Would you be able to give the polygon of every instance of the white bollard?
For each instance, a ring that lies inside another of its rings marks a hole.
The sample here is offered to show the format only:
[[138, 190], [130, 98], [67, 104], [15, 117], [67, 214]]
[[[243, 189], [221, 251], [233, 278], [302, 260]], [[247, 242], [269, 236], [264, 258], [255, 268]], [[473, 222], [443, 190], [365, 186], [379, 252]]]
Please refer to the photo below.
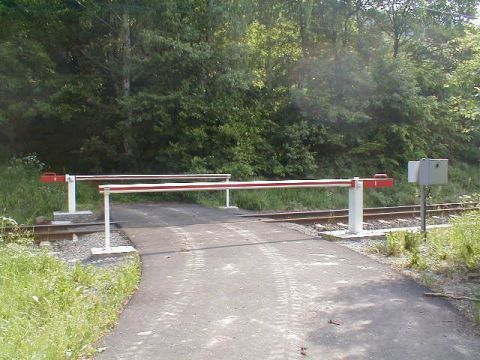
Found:
[[353, 234], [357, 234], [363, 230], [363, 182], [358, 177], [354, 177], [354, 187], [349, 188], [349, 233]]
[[71, 214], [76, 212], [76, 183], [75, 176], [70, 175], [66, 174], [66, 179], [68, 186], [68, 213], [72, 213]]
[[111, 247], [110, 240], [110, 200], [109, 196], [110, 192], [110, 189], [106, 188], [105, 187], [104, 194], [104, 210], [105, 232], [105, 249], [108, 253], [109, 252]]

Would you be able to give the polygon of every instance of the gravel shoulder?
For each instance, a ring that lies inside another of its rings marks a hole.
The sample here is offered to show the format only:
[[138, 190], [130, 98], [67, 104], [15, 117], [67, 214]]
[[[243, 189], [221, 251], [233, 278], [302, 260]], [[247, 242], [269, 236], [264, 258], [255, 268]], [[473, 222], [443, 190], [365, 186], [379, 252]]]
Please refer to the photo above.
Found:
[[[73, 266], [78, 263], [86, 265], [92, 265], [102, 267], [115, 267], [123, 265], [130, 259], [129, 255], [96, 258], [92, 258], [91, 253], [91, 248], [103, 247], [105, 239], [103, 231], [95, 233], [78, 236], [74, 236], [74, 240], [63, 240], [52, 242], [49, 252], [53, 255], [66, 263], [70, 266]], [[122, 246], [133, 245], [130, 240], [123, 231], [116, 231], [111, 233], [111, 246]]]

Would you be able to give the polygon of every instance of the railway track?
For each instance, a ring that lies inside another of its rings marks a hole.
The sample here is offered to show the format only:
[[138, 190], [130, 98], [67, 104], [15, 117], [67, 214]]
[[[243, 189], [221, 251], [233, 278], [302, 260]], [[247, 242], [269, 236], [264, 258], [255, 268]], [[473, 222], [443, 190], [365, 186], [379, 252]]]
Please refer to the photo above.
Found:
[[[267, 222], [290, 222], [302, 224], [348, 222], [348, 209], [340, 209], [338, 210], [324, 210], [302, 211], [278, 212], [261, 213], [241, 215], [241, 217], [262, 219]], [[409, 205], [407, 206], [367, 208], [364, 209], [364, 221], [373, 220], [384, 219], [415, 218], [420, 216], [420, 205]], [[427, 207], [427, 216], [444, 216], [453, 215], [475, 210], [479, 210], [478, 203], [445, 203], [443, 204], [432, 204]]]
[[[43, 225], [22, 225], [15, 227], [7, 227], [0, 229], [0, 231], [8, 236], [8, 232], [25, 233], [33, 236], [37, 242], [46, 240], [51, 241], [71, 239], [78, 235], [87, 234], [104, 231], [104, 222], [89, 222], [87, 223], [47, 224]], [[303, 224], [311, 224], [344, 223], [348, 222], [348, 209], [341, 209], [337, 210], [323, 210], [301, 211], [277, 212], [266, 212], [260, 213], [239, 215], [239, 217], [260, 219], [267, 222], [289, 222]], [[402, 219], [415, 218], [420, 216], [420, 207], [417, 205], [406, 206], [367, 208], [364, 209], [364, 221], [384, 219]], [[427, 216], [443, 216], [454, 215], [469, 211], [479, 210], [479, 203], [446, 203], [429, 205], [427, 209]], [[119, 222], [111, 222], [111, 231], [119, 231]]]
[[[0, 230], [2, 232], [7, 235], [9, 232], [24, 233], [33, 236], [37, 242], [42, 241], [52, 241], [69, 239], [73, 239], [75, 235], [89, 234], [104, 231], [104, 222], [88, 222], [86, 223], [75, 223], [55, 224], [33, 225], [21, 225], [14, 227], [6, 227]], [[118, 226], [121, 222], [111, 222], [111, 231], [119, 231]]]

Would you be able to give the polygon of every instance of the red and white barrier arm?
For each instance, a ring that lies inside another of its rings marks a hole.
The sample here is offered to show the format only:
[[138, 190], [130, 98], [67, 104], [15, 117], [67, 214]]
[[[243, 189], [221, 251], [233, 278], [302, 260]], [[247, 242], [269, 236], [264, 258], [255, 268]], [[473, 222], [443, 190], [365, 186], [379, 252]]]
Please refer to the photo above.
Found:
[[106, 181], [110, 180], [114, 181], [127, 180], [191, 180], [214, 179], [230, 179], [232, 174], [190, 174], [168, 175], [130, 175], [76, 175], [75, 177], [76, 181]]
[[352, 180], [348, 179], [332, 180], [328, 179], [326, 180], [296, 180], [274, 181], [227, 182], [175, 183], [153, 184], [146, 184], [100, 185], [99, 188], [100, 193], [104, 193], [107, 188], [110, 193], [127, 193], [150, 192], [207, 191], [211, 190], [240, 189], [254, 189], [277, 188], [296, 188], [319, 187], [352, 187]]
[[[137, 174], [115, 175], [59, 175], [53, 172], [42, 173], [40, 181], [45, 183], [52, 182], [67, 182], [68, 186], [68, 213], [76, 213], [76, 181], [117, 181], [140, 180], [206, 180], [223, 179], [227, 182], [229, 182], [231, 178], [231, 174], [179, 174], [145, 175]], [[230, 208], [230, 194], [229, 189], [226, 189], [226, 207]]]
[[108, 184], [99, 186], [99, 190], [104, 196], [105, 232], [105, 251], [110, 252], [110, 194], [152, 192], [172, 192], [195, 191], [227, 190], [232, 189], [257, 189], [290, 188], [309, 188], [332, 187], [342, 187], [349, 188], [349, 231], [356, 234], [362, 230], [363, 218], [363, 187], [372, 188], [389, 187], [393, 186], [393, 179], [383, 176], [366, 179], [361, 179], [357, 177], [350, 179], [302, 180], [269, 181], [231, 182], [207, 182], [185, 183], [143, 184], [129, 184], [118, 185]]

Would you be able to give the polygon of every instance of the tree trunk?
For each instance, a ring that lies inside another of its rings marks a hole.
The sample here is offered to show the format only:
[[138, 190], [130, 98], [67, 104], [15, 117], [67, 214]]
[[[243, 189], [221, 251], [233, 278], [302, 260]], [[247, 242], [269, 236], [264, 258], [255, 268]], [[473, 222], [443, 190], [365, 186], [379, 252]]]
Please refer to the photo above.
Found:
[[127, 101], [125, 119], [123, 130], [123, 142], [124, 152], [129, 166], [135, 166], [136, 162], [133, 148], [134, 146], [134, 139], [132, 133], [132, 114], [131, 107], [128, 103], [131, 90], [130, 70], [131, 56], [131, 44], [130, 21], [128, 12], [125, 10], [122, 16], [121, 30], [120, 32], [122, 51], [122, 76], [121, 83], [123, 100]]
[[304, 58], [309, 57], [310, 52], [311, 41], [309, 31], [310, 33], [310, 27], [312, 7], [312, 0], [308, 0], [300, 4], [299, 18], [300, 32], [300, 36], [302, 52]]
[[213, 42], [213, 0], [208, 0], [207, 5], [207, 20], [206, 39], [208, 44], [212, 44]]
[[400, 50], [400, 38], [399, 36], [395, 36], [394, 38], [393, 51], [393, 57], [396, 58], [397, 58], [398, 55]]

